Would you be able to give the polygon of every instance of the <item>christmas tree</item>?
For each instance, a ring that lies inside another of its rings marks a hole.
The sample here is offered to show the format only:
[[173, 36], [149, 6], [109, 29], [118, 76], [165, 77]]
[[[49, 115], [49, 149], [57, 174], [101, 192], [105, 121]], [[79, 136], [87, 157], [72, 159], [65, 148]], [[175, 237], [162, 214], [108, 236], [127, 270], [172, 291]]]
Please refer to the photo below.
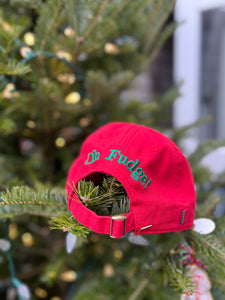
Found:
[[[78, 155], [81, 145], [87, 136], [101, 126], [112, 121], [128, 121], [148, 126], [168, 135], [177, 145], [193, 126], [198, 126], [199, 122], [183, 128], [168, 128], [169, 111], [178, 94], [177, 89], [172, 87], [167, 93], [144, 103], [135, 98], [130, 101], [121, 101], [121, 92], [129, 88], [131, 81], [148, 67], [165, 41], [173, 32], [177, 25], [167, 21], [176, 1], [166, 0], [115, 1], [99, 0], [95, 1], [73, 0], [20, 0], [16, 1], [1, 1], [0, 18], [0, 141], [1, 235], [0, 243], [1, 257], [0, 286], [2, 299], [131, 299], [176, 299], [188, 297], [197, 291], [190, 266], [194, 265], [201, 270], [206, 269], [212, 284], [213, 299], [223, 299], [225, 288], [225, 259], [224, 216], [217, 218], [213, 213], [215, 206], [223, 199], [219, 192], [225, 181], [224, 174], [215, 175], [200, 163], [202, 157], [224, 143], [211, 141], [202, 144], [188, 158], [192, 167], [197, 193], [196, 218], [208, 217], [216, 223], [216, 229], [213, 233], [202, 235], [192, 230], [176, 233], [149, 235], [136, 239], [131, 235], [119, 240], [96, 234], [77, 222], [68, 210], [65, 189], [66, 177], [71, 163]], [[100, 188], [89, 182], [80, 181], [77, 193], [82, 201], [87, 199], [97, 213], [111, 215], [129, 210], [129, 200], [121, 184], [111, 177], [106, 177]], [[109, 207], [113, 198], [120, 204], [121, 198], [125, 204]], [[96, 199], [101, 200], [101, 206], [95, 207]], [[59, 229], [50, 231], [49, 227]], [[95, 193], [99, 188], [101, 193]]]

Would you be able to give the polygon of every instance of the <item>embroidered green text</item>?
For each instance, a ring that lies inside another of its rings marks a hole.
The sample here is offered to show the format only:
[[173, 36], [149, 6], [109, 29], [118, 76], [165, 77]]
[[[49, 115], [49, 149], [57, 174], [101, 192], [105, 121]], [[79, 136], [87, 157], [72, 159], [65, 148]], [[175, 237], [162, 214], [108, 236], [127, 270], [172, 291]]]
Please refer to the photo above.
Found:
[[[146, 189], [151, 183], [151, 181], [145, 174], [145, 173], [141, 167], [137, 167], [140, 165], [140, 162], [137, 158], [135, 161], [131, 160], [126, 156], [122, 154], [120, 150], [111, 149], [110, 152], [109, 156], [105, 157], [106, 160], [113, 161], [117, 161], [117, 163], [124, 165], [131, 173], [131, 178], [136, 181], [139, 181], [142, 186]], [[87, 159], [85, 162], [86, 166], [87, 165], [91, 164], [100, 159], [100, 153], [95, 150], [91, 151], [93, 152], [88, 153], [88, 155]]]
[[92, 152], [87, 154], [89, 155], [88, 156], [86, 162], [85, 160], [85, 164], [90, 164], [99, 159], [100, 157], [100, 153], [95, 150], [94, 149], [92, 154]]
[[122, 155], [120, 150], [110, 150], [110, 152], [111, 152], [109, 156], [104, 159], [112, 161], [117, 158], [117, 162], [122, 164], [126, 166], [127, 168], [131, 173], [131, 178], [135, 180], [136, 181], [140, 181], [140, 182], [144, 187], [145, 189], [149, 186], [151, 182], [145, 174], [142, 168], [138, 167], [137, 167], [140, 163], [140, 161], [136, 159], [135, 161], [131, 160], [126, 156]]

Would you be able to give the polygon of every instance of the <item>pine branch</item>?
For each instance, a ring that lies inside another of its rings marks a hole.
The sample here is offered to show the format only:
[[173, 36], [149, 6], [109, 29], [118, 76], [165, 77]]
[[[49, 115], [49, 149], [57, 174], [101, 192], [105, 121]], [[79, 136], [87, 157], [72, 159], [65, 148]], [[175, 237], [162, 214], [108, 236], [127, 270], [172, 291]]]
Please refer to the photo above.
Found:
[[77, 36], [77, 24], [76, 20], [77, 21], [74, 15], [74, 13], [76, 10], [76, 5], [74, 0], [69, 0], [65, 1], [65, 8], [68, 20], [71, 26], [74, 31], [75, 36]]
[[9, 75], [13, 76], [18, 75], [24, 75], [30, 72], [31, 70], [29, 66], [27, 66], [24, 64], [19, 63], [15, 60], [11, 60], [13, 59], [9, 60], [8, 59], [8, 63], [0, 62], [0, 75]]
[[[21, 9], [21, 7], [25, 8], [34, 9], [38, 12], [40, 12], [43, 7], [44, 3], [43, 4], [42, 0], [19, 0], [19, 5]], [[13, 7], [18, 8], [18, 1], [14, 1], [12, 2], [11, 0], [10, 5]]]
[[109, 79], [104, 72], [100, 71], [90, 71], [87, 73], [86, 84], [87, 94], [90, 95], [94, 102], [100, 101], [102, 99], [109, 96], [115, 92], [120, 88], [124, 86], [133, 79], [135, 74], [131, 71], [124, 71], [118, 72], [114, 75], [112, 75]]
[[220, 265], [225, 266], [225, 249], [224, 244], [221, 244], [221, 243], [217, 237], [211, 234], [209, 235], [203, 235], [196, 233], [198, 232], [193, 232], [193, 235], [190, 237], [194, 240], [199, 251], [210, 258], [213, 261], [218, 263], [218, 265]]
[[92, 22], [89, 27], [84, 34], [83, 38], [85, 39], [89, 36], [96, 26], [98, 24], [99, 20], [100, 17], [104, 10], [106, 6], [109, 1], [110, 0], [104, 0], [100, 6], [98, 11], [96, 15], [94, 17]]
[[109, 216], [126, 213], [130, 211], [129, 203], [129, 199], [123, 187], [120, 182], [111, 176], [104, 176], [103, 180], [101, 184], [96, 187], [93, 182], [89, 181], [82, 180], [78, 182], [78, 188], [73, 187], [74, 191], [77, 195], [81, 202], [89, 209], [93, 210], [96, 214]]
[[[196, 150], [193, 154], [189, 156], [189, 160], [192, 166], [193, 165], [198, 164], [201, 159], [206, 155], [219, 147], [225, 146], [225, 140], [220, 141], [214, 140], [209, 140], [204, 143], [200, 144]], [[179, 128], [178, 130], [179, 135], [180, 137]], [[204, 124], [204, 120], [203, 118], [203, 122]], [[202, 123], [201, 121], [200, 125]], [[197, 124], [196, 124], [197, 126], [199, 125]], [[207, 119], [206, 120], [207, 122]]]
[[121, 1], [123, 2], [119, 4], [119, 2], [117, 5], [112, 15], [112, 18], [114, 18], [128, 5], [131, 0], [123, 0], [125, 1]]
[[12, 218], [19, 215], [26, 214], [43, 216], [48, 217], [53, 215], [57, 215], [62, 212], [67, 211], [67, 205], [66, 192], [59, 190], [42, 190], [38, 192], [32, 189], [25, 186], [15, 187], [10, 191], [2, 192], [1, 197], [0, 215], [0, 219]]
[[[173, 23], [169, 25], [158, 35], [157, 41], [152, 45], [154, 46], [150, 47], [150, 54], [148, 58], [148, 61], [152, 61], [156, 56], [161, 48], [165, 42], [174, 32], [177, 27], [177, 24], [175, 23]], [[148, 46], [149, 45], [145, 46], [148, 47]]]
[[[200, 119], [188, 125], [182, 126], [173, 130], [173, 138], [172, 136], [173, 141], [177, 144], [179, 144], [179, 141], [188, 136], [190, 136], [190, 131], [191, 129], [196, 128], [210, 121], [211, 121], [212, 118], [210, 116], [206, 116], [206, 117]], [[201, 146], [203, 149], [204, 145], [204, 144], [202, 144], [198, 147], [200, 148]], [[201, 157], [203, 156], [199, 157], [198, 158], [197, 162], [199, 162], [199, 159], [203, 158]], [[194, 157], [196, 153], [196, 150], [193, 154]], [[215, 142], [216, 144], [216, 141]]]
[[35, 48], [41, 51], [48, 48], [52, 38], [53, 38], [53, 34], [55, 27], [57, 23], [57, 19], [59, 16], [62, 6], [62, 0], [50, 0], [48, 1], [47, 1], [40, 13], [39, 19], [35, 29], [36, 35], [36, 41]]
[[212, 213], [216, 206], [221, 200], [221, 198], [216, 195], [211, 193], [211, 194], [207, 193], [208, 195], [206, 201], [205, 198], [203, 203], [199, 203], [196, 209], [196, 216], [206, 217], [210, 215]]
[[[149, 0], [143, 0], [141, 1], [137, 1], [130, 6], [130, 8], [131, 12], [129, 18], [128, 16], [127, 22], [130, 23], [135, 19], [136, 19], [139, 14], [142, 14], [145, 9], [147, 10], [148, 9], [148, 5], [152, 6], [151, 5], [151, 4]], [[129, 11], [129, 6], [128, 9]], [[152, 0], [154, 1], [156, 0]]]
[[[15, 27], [12, 27], [12, 29], [10, 32], [9, 30], [7, 31], [1, 28], [0, 29], [0, 39], [1, 43], [0, 46], [0, 54], [2, 57], [3, 60], [4, 58], [3, 54], [4, 55], [7, 55], [12, 46], [15, 39], [19, 34], [19, 30]], [[2, 27], [1, 21], [0, 19], [0, 24]]]
[[135, 290], [133, 294], [129, 297], [129, 300], [135, 300], [139, 298], [137, 297], [139, 297], [141, 293], [145, 288], [148, 284], [148, 280], [146, 279], [147, 278], [143, 279]]
[[62, 214], [58, 217], [52, 217], [50, 221], [50, 229], [55, 229], [62, 230], [65, 232], [71, 232], [72, 234], [86, 238], [87, 234], [91, 231], [88, 228], [82, 225], [77, 221], [76, 221], [72, 215], [69, 212], [67, 213]]
[[167, 271], [170, 281], [171, 286], [177, 291], [181, 293], [186, 293], [184, 294], [190, 295], [194, 294], [196, 289], [196, 283], [194, 283], [191, 277], [187, 275], [182, 265], [178, 267], [175, 260], [174, 261], [172, 257], [166, 260], [167, 264]]
[[60, 250], [56, 249], [58, 250], [56, 251], [52, 254], [50, 262], [48, 262], [48, 264], [45, 269], [42, 273], [40, 279], [41, 282], [48, 285], [48, 286], [52, 286], [59, 277], [65, 264], [65, 256], [61, 249]]
[[15, 131], [16, 127], [16, 126], [15, 122], [11, 119], [10, 118], [6, 118], [2, 117], [0, 120], [0, 135], [5, 136]]

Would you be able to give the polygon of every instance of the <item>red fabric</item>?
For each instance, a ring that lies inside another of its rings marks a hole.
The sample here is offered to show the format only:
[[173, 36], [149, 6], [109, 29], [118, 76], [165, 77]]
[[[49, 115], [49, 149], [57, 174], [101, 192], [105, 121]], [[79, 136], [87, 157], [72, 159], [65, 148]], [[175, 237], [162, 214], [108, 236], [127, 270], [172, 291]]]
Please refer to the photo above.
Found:
[[[79, 200], [74, 193], [72, 187], [77, 184], [79, 180], [83, 179], [92, 174], [93, 178], [97, 177], [97, 173], [103, 173], [113, 176], [119, 180], [124, 187], [130, 200], [130, 212], [123, 215], [127, 216], [126, 232], [134, 230], [135, 234], [146, 234], [171, 232], [189, 229], [193, 227], [193, 223], [195, 211], [195, 194], [194, 183], [190, 167], [186, 159], [176, 145], [168, 138], [156, 131], [140, 125], [119, 122], [105, 125], [89, 136], [84, 143], [81, 149], [79, 157], [74, 161], [69, 172], [66, 186], [68, 194], [68, 202], [69, 208], [74, 216], [79, 222], [97, 233], [110, 234], [111, 222], [111, 217], [100, 217], [85, 207]], [[113, 220], [113, 237], [123, 237], [124, 221]], [[137, 170], [138, 175], [132, 174]], [[128, 162], [128, 166], [124, 165]]]

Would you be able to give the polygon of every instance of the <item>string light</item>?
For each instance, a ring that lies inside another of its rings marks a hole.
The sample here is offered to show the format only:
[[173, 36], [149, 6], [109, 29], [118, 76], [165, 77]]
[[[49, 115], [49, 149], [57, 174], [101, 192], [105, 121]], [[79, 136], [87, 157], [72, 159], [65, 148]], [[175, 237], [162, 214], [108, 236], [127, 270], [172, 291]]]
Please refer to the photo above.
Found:
[[63, 58], [70, 62], [73, 60], [71, 59], [73, 59], [71, 54], [63, 50], [59, 50], [59, 52], [58, 50], [56, 54], [60, 59], [64, 59]]
[[[26, 63], [31, 60], [35, 58], [40, 56], [40, 55], [48, 57], [55, 58], [58, 60], [60, 60], [75, 71], [76, 72], [76, 76], [80, 81], [84, 81], [85, 77], [85, 76], [84, 72], [80, 70], [77, 66], [69, 61], [70, 59], [72, 62], [72, 56], [68, 53], [62, 50], [60, 50], [56, 53], [58, 53], [58, 56], [55, 54], [51, 52], [47, 51], [33, 51], [27, 54], [29, 55], [19, 62], [22, 63]], [[83, 38], [79, 38], [81, 42]]]
[[17, 238], [17, 237], [19, 233], [18, 232], [18, 228], [16, 223], [13, 223], [9, 224], [9, 235], [10, 239], [15, 240], [13, 239]]
[[57, 77], [58, 81], [64, 83], [66, 83], [70, 85], [74, 83], [75, 83], [76, 79], [75, 75], [72, 73], [66, 73], [62, 74], [59, 74]]
[[75, 271], [71, 270], [67, 270], [67, 271], [62, 272], [60, 276], [60, 279], [63, 281], [68, 282], [72, 282], [76, 280], [77, 278], [77, 273]]
[[0, 250], [4, 252], [7, 252], [10, 248], [10, 242], [8, 240], [0, 238]]
[[[66, 249], [68, 254], [72, 253], [72, 252], [76, 245], [77, 241], [77, 236], [72, 234], [71, 232], [68, 232], [66, 236]], [[65, 232], [69, 230], [70, 229], [65, 228], [64, 231]]]
[[79, 93], [77, 92], [72, 92], [70, 93], [66, 96], [65, 101], [67, 104], [77, 104], [81, 99], [81, 97]]
[[19, 93], [16, 91], [15, 90], [16, 87], [15, 86], [13, 83], [9, 83], [9, 85], [8, 83], [2, 93], [3, 97], [8, 99], [15, 98], [19, 96]]
[[4, 22], [1, 23], [3, 29], [8, 32], [13, 32], [13, 28], [9, 23], [4, 21]]
[[[17, 278], [15, 266], [12, 257], [12, 252], [11, 245], [12, 247], [12, 242], [9, 236], [9, 232], [7, 224], [4, 221], [2, 224], [4, 228], [5, 236], [6, 234], [6, 239], [1, 239], [4, 241], [8, 242], [8, 243], [1, 245], [1, 250], [6, 252], [7, 253], [7, 257], [9, 268], [10, 275], [11, 277], [11, 281], [13, 289], [11, 290], [16, 291], [19, 300], [23, 300], [27, 299], [28, 300], [31, 298], [30, 291], [27, 285], [23, 283]], [[0, 200], [1, 198], [1, 191], [0, 193]]]
[[64, 30], [64, 34], [68, 37], [70, 38], [75, 36], [75, 32], [73, 28], [69, 27], [66, 27]]
[[117, 259], [121, 259], [123, 256], [123, 252], [122, 251], [117, 249], [117, 250], [114, 251], [114, 257]]
[[58, 137], [57, 139], [56, 137], [55, 144], [57, 148], [63, 148], [66, 144], [66, 142], [64, 138], [62, 137]]
[[27, 127], [31, 128], [32, 129], [36, 127], [36, 123], [32, 120], [28, 120], [26, 123]]
[[89, 125], [91, 121], [90, 118], [86, 117], [82, 118], [79, 120], [79, 125], [84, 128], [88, 126]]
[[115, 44], [111, 43], [106, 43], [104, 49], [107, 54], [110, 54], [115, 55], [119, 53], [119, 49]]
[[23, 234], [22, 237], [22, 242], [25, 247], [30, 247], [34, 245], [34, 239], [32, 235], [28, 232], [27, 232]]
[[24, 42], [29, 46], [33, 46], [35, 43], [35, 37], [33, 33], [31, 32], [27, 32], [24, 36]]
[[47, 291], [39, 287], [35, 289], [35, 295], [40, 298], [47, 298], [48, 294]]
[[104, 264], [103, 273], [104, 276], [109, 278], [114, 276], [115, 275], [115, 271], [113, 266], [110, 264], [106, 264], [105, 266]]
[[20, 48], [20, 53], [22, 57], [27, 58], [30, 54], [32, 51], [33, 50], [29, 47], [27, 46], [23, 46], [25, 47]]

